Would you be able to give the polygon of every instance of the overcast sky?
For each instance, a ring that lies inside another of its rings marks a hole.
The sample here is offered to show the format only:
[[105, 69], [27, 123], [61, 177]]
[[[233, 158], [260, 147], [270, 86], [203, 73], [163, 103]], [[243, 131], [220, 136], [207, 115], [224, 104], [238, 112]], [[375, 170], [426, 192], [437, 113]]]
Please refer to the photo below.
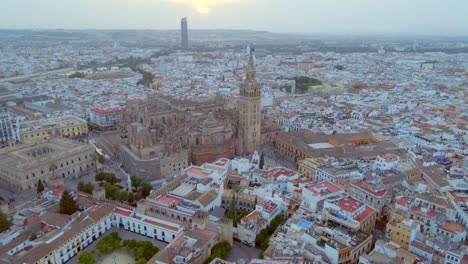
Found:
[[0, 28], [7, 29], [177, 29], [180, 25], [180, 17], [188, 16], [189, 28], [196, 29], [243, 29], [264, 30], [285, 33], [336, 34], [419, 34], [442, 35], [468, 35], [468, 0], [0, 0]]

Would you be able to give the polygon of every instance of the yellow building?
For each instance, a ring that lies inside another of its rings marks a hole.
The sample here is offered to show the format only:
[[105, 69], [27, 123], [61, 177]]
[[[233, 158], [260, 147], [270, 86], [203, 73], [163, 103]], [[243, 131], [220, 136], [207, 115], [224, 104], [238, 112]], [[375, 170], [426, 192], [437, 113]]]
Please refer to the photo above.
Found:
[[386, 229], [386, 234], [387, 238], [391, 239], [391, 241], [400, 245], [403, 249], [408, 250], [410, 243], [414, 238], [419, 227], [419, 221], [410, 219], [405, 219], [400, 221], [396, 219], [394, 219], [388, 223], [387, 222]]
[[65, 139], [54, 138], [48, 141], [39, 143], [24, 143], [0, 150], [0, 184], [15, 192], [35, 190], [40, 179], [44, 185], [51, 185], [58, 179], [63, 179], [75, 177], [86, 174], [95, 170], [95, 149], [89, 144], [83, 144]]
[[305, 158], [307, 159], [300, 160], [298, 164], [298, 170], [300, 174], [305, 176], [313, 181], [315, 180], [315, 176], [317, 168], [319, 165], [319, 159], [315, 158]]
[[53, 137], [69, 137], [85, 135], [88, 133], [88, 129], [87, 122], [81, 118], [70, 116], [63, 117], [59, 117], [36, 120], [32, 121], [24, 122], [20, 124], [19, 133], [20, 141], [30, 143], [43, 142]]

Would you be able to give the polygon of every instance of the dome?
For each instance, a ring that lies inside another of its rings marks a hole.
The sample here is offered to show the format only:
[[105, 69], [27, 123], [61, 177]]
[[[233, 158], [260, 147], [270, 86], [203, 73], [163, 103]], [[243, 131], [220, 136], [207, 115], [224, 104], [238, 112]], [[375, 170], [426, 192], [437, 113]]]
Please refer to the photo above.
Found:
[[203, 122], [203, 126], [206, 127], [210, 127], [217, 126], [221, 124], [221, 122], [219, 122], [219, 121], [215, 119], [213, 112], [209, 112], [207, 119]]

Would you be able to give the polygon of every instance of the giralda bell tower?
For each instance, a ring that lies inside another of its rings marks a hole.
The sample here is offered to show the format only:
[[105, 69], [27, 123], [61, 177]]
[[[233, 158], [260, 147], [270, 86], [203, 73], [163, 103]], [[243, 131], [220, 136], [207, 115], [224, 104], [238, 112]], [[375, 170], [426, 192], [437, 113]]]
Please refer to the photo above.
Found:
[[248, 57], [248, 63], [246, 71], [246, 78], [240, 87], [240, 94], [238, 103], [239, 115], [239, 135], [241, 140], [242, 148], [244, 154], [251, 154], [256, 150], [260, 151], [261, 143], [261, 136], [260, 132], [261, 126], [261, 86], [256, 80], [256, 71], [254, 65], [253, 53], [254, 49], [252, 45], [249, 45], [247, 49]]

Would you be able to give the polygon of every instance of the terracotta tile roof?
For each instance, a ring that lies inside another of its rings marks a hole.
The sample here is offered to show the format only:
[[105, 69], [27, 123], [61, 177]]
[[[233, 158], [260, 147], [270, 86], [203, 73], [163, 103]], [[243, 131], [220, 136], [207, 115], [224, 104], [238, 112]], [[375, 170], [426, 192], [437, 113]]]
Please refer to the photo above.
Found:
[[116, 207], [114, 211], [117, 215], [118, 214], [122, 215], [128, 217], [133, 213], [130, 211], [124, 210], [117, 207], [117, 209]]
[[99, 206], [95, 206], [91, 208], [86, 211], [93, 220], [96, 221], [100, 220], [100, 219], [109, 214], [113, 211], [116, 206], [112, 204], [108, 203], [106, 203]]
[[40, 216], [37, 214], [33, 216], [28, 218], [24, 219], [23, 225], [27, 226], [40, 221]]
[[196, 175], [201, 177], [204, 178], [208, 177], [211, 173], [203, 170], [203, 169], [199, 167], [192, 166], [188, 168], [187, 168], [185, 172], [188, 174]]
[[35, 247], [31, 250], [19, 258], [13, 261], [12, 263], [15, 264], [34, 263], [38, 261], [46, 256], [55, 249], [55, 247], [54, 243], [50, 243], [52, 244], [40, 244], [39, 246]]
[[144, 219], [143, 222], [148, 223], [152, 225], [159, 226], [159, 227], [174, 231], [178, 231], [178, 228], [173, 226], [172, 226], [159, 222], [148, 219]]
[[68, 222], [69, 220], [69, 216], [67, 215], [62, 214], [53, 212], [48, 212], [46, 211], [45, 213], [41, 215], [42, 222], [43, 222], [49, 225], [55, 226], [61, 228], [65, 226]]
[[261, 215], [262, 214], [258, 211], [256, 210], [254, 211], [241, 219], [241, 220], [243, 223], [247, 223], [251, 221], [257, 221], [257, 220]]
[[97, 114], [101, 115], [116, 114], [121, 112], [123, 110], [116, 108], [105, 109], [99, 108], [93, 108], [92, 111]]
[[397, 201], [397, 204], [404, 206], [408, 206], [410, 203], [410, 198], [406, 196], [404, 196], [400, 197]]
[[447, 222], [441, 227], [444, 229], [453, 233], [462, 232], [466, 231], [465, 230], [465, 229], [461, 224], [454, 222]]
[[288, 168], [284, 168], [280, 167], [282, 168], [274, 168], [268, 171], [265, 175], [266, 177], [271, 178], [271, 177], [275, 178], [281, 176], [286, 176], [288, 177], [293, 176], [297, 174], [298, 173], [292, 170], [286, 169]]
[[381, 197], [385, 195], [387, 191], [386, 189], [379, 191], [374, 191], [366, 187], [363, 181], [362, 181], [352, 184], [362, 190], [367, 192], [375, 196]]
[[218, 193], [216, 191], [212, 190], [210, 190], [200, 197], [198, 201], [199, 201], [201, 205], [205, 207], [207, 206], [214, 201], [217, 197]]
[[77, 205], [82, 207], [89, 208], [95, 204], [94, 200], [88, 197], [79, 195], [76, 201]]
[[31, 231], [24, 231], [21, 235], [14, 239], [10, 242], [0, 247], [0, 256], [3, 255], [10, 250], [14, 248], [18, 245], [28, 240], [29, 240], [30, 237], [32, 233]]
[[342, 191], [342, 189], [330, 182], [326, 181], [322, 181], [322, 182], [315, 183], [315, 184], [308, 187], [307, 188], [313, 195], [318, 196], [323, 196], [331, 193], [335, 193], [341, 191]]
[[61, 197], [61, 196], [66, 189], [62, 186], [58, 187], [54, 187], [51, 192], [52, 196], [57, 197]]
[[372, 208], [368, 206], [365, 206], [365, 208], [363, 212], [358, 215], [354, 218], [355, 220], [361, 222], [365, 220], [376, 211]]

